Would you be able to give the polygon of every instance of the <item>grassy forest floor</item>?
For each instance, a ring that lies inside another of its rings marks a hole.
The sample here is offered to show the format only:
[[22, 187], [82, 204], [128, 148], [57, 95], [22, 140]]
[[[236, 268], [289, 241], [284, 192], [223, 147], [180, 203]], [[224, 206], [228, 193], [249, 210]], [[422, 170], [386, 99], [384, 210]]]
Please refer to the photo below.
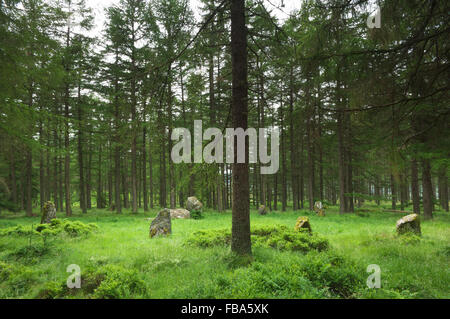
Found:
[[[336, 207], [329, 207], [324, 218], [307, 211], [272, 212], [262, 217], [252, 210], [251, 215], [252, 227], [278, 225], [293, 227], [298, 216], [309, 216], [313, 233], [328, 240], [329, 248], [322, 251], [301, 252], [261, 247], [253, 247], [254, 261], [247, 265], [231, 255], [227, 246], [219, 245], [204, 249], [187, 243], [195, 231], [208, 230], [214, 235], [216, 229], [231, 228], [231, 212], [221, 213], [205, 210], [203, 220], [172, 220], [172, 233], [171, 237], [149, 238], [149, 218], [155, 217], [158, 209], [133, 215], [126, 211], [120, 216], [109, 211], [92, 209], [86, 216], [74, 209], [74, 216], [69, 220], [95, 224], [99, 227], [91, 233], [78, 236], [60, 234], [46, 239], [26, 231], [39, 224], [40, 217], [27, 218], [23, 215], [3, 212], [0, 218], [0, 230], [13, 229], [12, 234], [0, 236], [0, 298], [292, 298], [450, 298], [450, 214], [438, 211], [432, 221], [422, 221], [422, 237], [398, 237], [395, 233], [395, 221], [406, 214], [387, 212], [369, 204], [365, 206], [371, 210], [354, 214], [339, 215]], [[366, 269], [369, 264], [378, 264], [381, 269], [381, 289], [368, 289], [366, 285], [367, 274]], [[77, 264], [81, 267], [82, 288], [65, 288], [69, 274], [66, 269], [69, 264]], [[64, 218], [59, 212], [57, 217]]]

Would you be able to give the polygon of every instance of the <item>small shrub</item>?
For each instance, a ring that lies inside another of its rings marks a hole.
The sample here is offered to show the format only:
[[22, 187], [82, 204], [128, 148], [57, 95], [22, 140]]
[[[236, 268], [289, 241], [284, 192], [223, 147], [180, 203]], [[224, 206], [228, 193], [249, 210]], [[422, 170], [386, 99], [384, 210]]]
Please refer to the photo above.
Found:
[[9, 277], [13, 270], [13, 266], [4, 262], [1, 262], [0, 260], [0, 281], [6, 281]]
[[[231, 271], [220, 274], [213, 281], [207, 280], [200, 281], [193, 287], [182, 287], [173, 293], [172, 298], [197, 298], [200, 296], [203, 298], [240, 298], [250, 299], [255, 298], [261, 299], [268, 298], [324, 298], [329, 297], [328, 290], [322, 287], [314, 286], [312, 282], [303, 274], [303, 270], [297, 265], [297, 259], [280, 263], [275, 261], [271, 262], [264, 262], [254, 261], [250, 264], [245, 263], [245, 267], [233, 267]], [[231, 254], [224, 259], [236, 262], [235, 257]]]
[[447, 246], [443, 248], [437, 252], [437, 255], [441, 255], [446, 257], [450, 257], [450, 246]]
[[220, 229], [214, 230], [203, 230], [194, 232], [187, 240], [187, 243], [191, 245], [204, 248], [216, 246], [226, 246], [231, 244], [231, 232], [226, 229]]
[[49, 248], [45, 246], [32, 244], [33, 245], [29, 245], [18, 248], [7, 256], [15, 260], [20, 260], [26, 262], [24, 263], [29, 263], [34, 261], [46, 255], [50, 252]]
[[372, 289], [364, 288], [366, 289], [361, 289], [361, 290], [358, 295], [359, 298], [370, 299], [408, 299], [417, 298], [417, 293], [410, 292], [409, 290], [399, 290], [382, 288]]
[[319, 253], [311, 252], [306, 257], [300, 264], [299, 266], [302, 270], [304, 275], [316, 286], [328, 288], [331, 293], [340, 297], [347, 298], [353, 297], [360, 287], [363, 287], [365, 275], [363, 267], [359, 267], [352, 261], [342, 256], [332, 252]]
[[400, 236], [398, 236], [399, 241], [404, 244], [409, 245], [414, 245], [420, 243], [421, 239], [421, 237], [412, 233], [407, 233]]
[[[271, 247], [283, 251], [287, 250], [292, 251], [297, 251], [306, 252], [312, 250], [322, 251], [328, 249], [329, 245], [328, 241], [324, 238], [322, 238], [315, 234], [310, 234], [306, 231], [296, 231], [284, 226], [264, 226], [262, 227], [257, 227], [251, 230], [252, 244], [255, 247]], [[231, 242], [231, 232], [226, 229], [221, 229], [217, 230], [204, 230], [195, 232], [188, 238], [187, 242], [188, 244], [203, 248], [217, 246], [228, 246]]]
[[96, 272], [97, 275], [104, 275], [104, 278], [94, 292], [92, 296], [95, 298], [105, 298], [109, 299], [126, 298], [136, 298], [136, 296], [141, 296], [145, 294], [146, 290], [145, 282], [140, 279], [137, 272], [134, 270], [127, 269], [120, 266], [112, 265], [106, 265]]
[[68, 221], [64, 221], [66, 222], [60, 224], [63, 228], [64, 230], [69, 236], [76, 237], [89, 234], [94, 231], [98, 229], [98, 225], [91, 223], [85, 224], [79, 221], [70, 222]]
[[81, 293], [84, 297], [106, 299], [131, 298], [136, 298], [140, 296], [144, 296], [146, 292], [146, 287], [145, 282], [140, 279], [137, 271], [120, 266], [111, 264], [95, 268], [89, 267], [81, 276], [81, 289], [69, 289], [65, 281], [61, 283], [51, 282], [46, 284], [45, 288], [38, 293], [37, 297], [42, 298], [62, 298], [76, 295]]
[[23, 225], [1, 229], [0, 232], [0, 236], [17, 236], [21, 237], [34, 236], [39, 236], [43, 237], [44, 241], [51, 236], [55, 236], [63, 232], [68, 235], [72, 237], [78, 237], [83, 235], [87, 235], [98, 229], [98, 225], [91, 223], [85, 224], [80, 221], [76, 221], [53, 219], [50, 224], [39, 224], [34, 228], [31, 226], [21, 226]]
[[0, 229], [0, 236], [16, 236], [25, 237], [35, 235], [39, 235], [39, 234], [34, 228], [33, 230], [31, 226], [29, 227], [21, 225], [17, 226], [11, 227]]
[[182, 267], [188, 263], [185, 260], [177, 258], [163, 258], [165, 259], [156, 260], [152, 263], [151, 267], [153, 271], [157, 272], [166, 269], [171, 269], [178, 268]]
[[44, 288], [37, 294], [36, 298], [43, 299], [54, 299], [59, 297], [57, 296], [61, 296], [64, 288], [61, 283], [55, 281], [51, 281], [46, 283]]
[[31, 287], [35, 284], [38, 279], [37, 274], [32, 268], [18, 264], [8, 264], [0, 261], [0, 298], [9, 298], [19, 296], [29, 291]]

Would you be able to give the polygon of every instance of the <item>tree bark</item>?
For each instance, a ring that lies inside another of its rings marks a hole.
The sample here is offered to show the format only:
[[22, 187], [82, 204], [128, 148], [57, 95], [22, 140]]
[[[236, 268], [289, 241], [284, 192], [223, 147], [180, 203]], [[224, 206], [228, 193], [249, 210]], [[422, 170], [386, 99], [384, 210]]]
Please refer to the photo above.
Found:
[[83, 149], [83, 131], [82, 120], [83, 120], [82, 116], [81, 95], [81, 86], [79, 82], [78, 89], [78, 103], [77, 107], [78, 111], [78, 155], [79, 173], [80, 183], [79, 181], [80, 201], [80, 207], [83, 213], [87, 213], [87, 209], [85, 189], [84, 171], [84, 167], [83, 156], [84, 158]]
[[422, 159], [422, 176], [423, 198], [424, 219], [433, 219], [433, 191], [431, 177], [431, 172], [430, 161], [427, 159]]
[[283, 100], [281, 95], [280, 97], [280, 108], [279, 106], [280, 114], [280, 118], [281, 140], [281, 170], [282, 170], [281, 183], [282, 193], [281, 191], [282, 212], [286, 211], [287, 205], [287, 192], [286, 169], [286, 160], [285, 137], [284, 120], [283, 105]]
[[438, 182], [439, 186], [439, 201], [442, 209], [448, 212], [449, 210], [449, 205], [448, 200], [449, 202], [448, 193], [448, 178], [446, 175], [447, 168], [446, 165], [442, 164], [439, 168]]
[[290, 155], [291, 177], [293, 204], [293, 209], [294, 211], [298, 209], [298, 177], [296, 169], [296, 160], [297, 162], [296, 156], [294, 140], [293, 107], [293, 70], [291, 66], [290, 72], [289, 99], [289, 109], [290, 131]]
[[26, 215], [29, 217], [33, 216], [32, 209], [32, 152], [31, 148], [28, 148], [26, 155]]
[[420, 214], [420, 204], [419, 187], [418, 166], [417, 161], [414, 157], [411, 161], [411, 188], [413, 207], [413, 212], [417, 214]]
[[147, 182], [147, 168], [146, 147], [146, 132], [147, 130], [145, 120], [145, 113], [144, 116], [144, 120], [142, 148], [142, 173], [143, 193], [143, 199], [144, 211], [147, 212], [148, 210], [148, 203]]
[[[247, 30], [245, 24], [245, 0], [232, 0], [231, 5], [231, 40], [232, 62], [232, 111], [233, 127], [247, 129], [248, 113], [247, 53]], [[248, 158], [248, 136], [245, 143], [245, 163], [237, 163], [237, 143], [234, 144], [233, 182], [232, 221], [232, 231], [231, 250], [238, 255], [251, 255], [250, 221], [249, 206], [249, 181]]]

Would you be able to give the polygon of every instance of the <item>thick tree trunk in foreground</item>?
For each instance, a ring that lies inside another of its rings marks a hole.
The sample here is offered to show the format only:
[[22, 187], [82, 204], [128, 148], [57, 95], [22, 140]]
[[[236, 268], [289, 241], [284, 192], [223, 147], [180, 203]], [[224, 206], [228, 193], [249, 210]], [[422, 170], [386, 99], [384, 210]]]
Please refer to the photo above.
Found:
[[294, 140], [294, 136], [293, 113], [293, 71], [291, 67], [290, 74], [290, 85], [289, 104], [289, 108], [290, 130], [290, 153], [291, 175], [292, 177], [291, 182], [292, 186], [293, 206], [293, 210], [298, 210], [298, 177], [296, 169], [296, 156]]
[[[245, 0], [233, 0], [231, 4], [231, 38], [232, 60], [232, 111], [233, 127], [247, 129], [248, 110], [247, 56], [247, 32], [245, 24]], [[233, 181], [232, 220], [232, 231], [231, 250], [240, 255], [251, 255], [251, 249], [249, 203], [249, 180], [248, 157], [248, 138], [246, 138], [245, 149], [246, 154], [245, 159], [245, 163], [237, 163], [237, 143], [234, 144]]]

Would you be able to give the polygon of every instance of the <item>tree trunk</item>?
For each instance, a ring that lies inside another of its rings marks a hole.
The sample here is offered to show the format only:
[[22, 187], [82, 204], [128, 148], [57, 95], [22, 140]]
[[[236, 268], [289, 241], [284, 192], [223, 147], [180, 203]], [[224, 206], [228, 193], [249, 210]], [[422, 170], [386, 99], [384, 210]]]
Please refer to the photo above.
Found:
[[11, 176], [11, 190], [12, 200], [14, 204], [18, 204], [17, 190], [17, 186], [16, 169], [15, 156], [14, 152], [16, 151], [14, 149], [13, 146], [10, 154], [11, 158], [10, 164]]
[[[65, 154], [64, 170], [65, 200], [65, 204], [66, 216], [72, 216], [71, 201], [70, 176], [70, 155], [69, 132], [69, 90], [70, 90], [68, 81], [65, 84], [64, 108], [65, 112], [65, 134], [64, 138]], [[70, 47], [70, 23], [68, 26], [66, 40], [66, 48]], [[70, 69], [68, 61], [64, 61], [66, 62], [65, 69], [68, 77], [68, 75]]]
[[448, 200], [449, 202], [448, 193], [448, 178], [446, 175], [447, 168], [446, 165], [442, 164], [439, 168], [438, 185], [439, 183], [439, 201], [442, 209], [448, 212], [449, 210], [449, 205]]
[[[337, 124], [338, 146], [338, 156], [339, 178], [339, 194], [340, 214], [348, 212], [348, 202], [346, 198], [345, 194], [347, 187], [347, 171], [346, 164], [345, 135], [345, 116], [343, 112], [337, 112]], [[343, 108], [341, 93], [341, 83], [340, 76], [341, 68], [342, 67], [338, 66], [336, 75], [337, 79], [336, 84], [336, 102], [338, 110]]]
[[[122, 214], [121, 191], [121, 167], [120, 150], [118, 132], [116, 132], [116, 144], [114, 152], [114, 181], [115, 205], [115, 209], [118, 214]], [[116, 126], [116, 130], [118, 131], [118, 129]]]
[[150, 208], [154, 209], [154, 196], [153, 177], [153, 167], [152, 152], [152, 148], [151, 150], [152, 144], [151, 139], [149, 139], [149, 183], [150, 201]]
[[422, 176], [423, 198], [424, 219], [429, 219], [433, 218], [433, 191], [431, 177], [431, 172], [430, 161], [427, 159], [423, 159], [422, 162]]
[[419, 187], [418, 166], [417, 161], [414, 157], [411, 162], [411, 188], [413, 207], [413, 212], [417, 214], [420, 214], [420, 202]]
[[88, 210], [92, 208], [92, 204], [91, 199], [92, 199], [91, 195], [92, 187], [92, 177], [91, 172], [92, 172], [91, 168], [92, 160], [92, 142], [90, 137], [89, 139], [88, 146], [89, 144], [88, 153], [87, 169], [86, 178], [86, 206]]
[[344, 134], [343, 113], [339, 112], [337, 115], [338, 119], [337, 123], [338, 127], [338, 155], [339, 177], [339, 195], [340, 209], [339, 211], [341, 214], [347, 212], [347, 201], [345, 196], [346, 184], [346, 169], [345, 165]]
[[[44, 164], [43, 151], [40, 151], [39, 158], [39, 187], [40, 209], [40, 213], [42, 213], [45, 200], [45, 181]], [[43, 130], [42, 121], [40, 118], [39, 123], [39, 142], [41, 146], [43, 143]], [[42, 107], [40, 106], [38, 111], [42, 111]]]
[[131, 131], [132, 138], [131, 151], [131, 187], [132, 209], [132, 213], [137, 213], [137, 163], [136, 154], [137, 144], [136, 137], [137, 133], [136, 112], [136, 106], [137, 102], [136, 95], [136, 75], [135, 56], [134, 41], [135, 43], [134, 34], [134, 23], [132, 27], [133, 36], [132, 40], [133, 44], [131, 55], [131, 105]]
[[281, 189], [282, 187], [281, 195], [282, 211], [286, 211], [287, 203], [287, 192], [286, 169], [286, 158], [285, 139], [284, 118], [283, 107], [283, 103], [282, 94], [280, 97], [280, 105], [279, 109], [281, 137]]
[[147, 131], [146, 127], [145, 118], [145, 113], [144, 115], [144, 120], [142, 148], [142, 173], [143, 193], [143, 199], [144, 211], [147, 212], [148, 210], [148, 203], [147, 184], [147, 168], [146, 147], [146, 131]]
[[97, 189], [96, 204], [98, 209], [100, 209], [104, 208], [104, 204], [105, 200], [103, 198], [103, 193], [102, 174], [102, 145], [101, 142], [99, 146], [98, 159], [98, 172]]
[[346, 141], [346, 156], [347, 174], [346, 179], [348, 196], [346, 198], [348, 202], [347, 207], [349, 212], [354, 212], [353, 183], [353, 174], [352, 155], [352, 151], [353, 147], [352, 142], [352, 136], [351, 121], [350, 114], [346, 114], [346, 120], [345, 122], [347, 134]]
[[[231, 7], [231, 40], [232, 62], [232, 111], [233, 127], [247, 129], [248, 113], [247, 53], [247, 30], [245, 24], [245, 0], [232, 0]], [[237, 143], [234, 144], [233, 183], [232, 218], [232, 231], [231, 250], [240, 255], [251, 255], [250, 221], [249, 206], [249, 181], [248, 158], [248, 138], [246, 138], [245, 147], [245, 163], [237, 163]]]
[[391, 205], [393, 210], [397, 209], [396, 208], [396, 201], [397, 199], [396, 194], [395, 181], [394, 176], [391, 172], [390, 178], [391, 196], [392, 201], [392, 205]]
[[30, 148], [27, 150], [26, 157], [26, 215], [30, 217], [31, 216], [33, 215], [32, 210], [32, 151]]

